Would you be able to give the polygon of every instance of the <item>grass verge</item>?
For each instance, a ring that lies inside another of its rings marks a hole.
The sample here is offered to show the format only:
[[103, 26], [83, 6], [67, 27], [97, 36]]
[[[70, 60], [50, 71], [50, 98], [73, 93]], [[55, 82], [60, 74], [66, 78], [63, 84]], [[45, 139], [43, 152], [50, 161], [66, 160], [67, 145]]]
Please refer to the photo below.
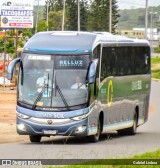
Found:
[[[60, 166], [58, 167], [65, 168], [134, 168], [146, 168], [144, 167], [151, 168], [160, 167], [160, 154], [160, 150], [158, 150], [154, 152], [148, 152], [144, 154], [138, 155], [133, 156], [133, 157], [118, 159], [117, 159], [99, 160], [87, 162], [86, 163], [82, 163], [78, 165]], [[46, 168], [54, 168], [59, 166], [50, 166]], [[158, 165], [154, 164], [157, 162]], [[113, 163], [113, 165], [110, 164]], [[122, 165], [117, 165], [120, 164]], [[157, 160], [158, 158], [159, 160]]]
[[152, 74], [152, 78], [160, 79], [160, 58], [158, 57], [154, 58], [151, 58], [151, 64]]

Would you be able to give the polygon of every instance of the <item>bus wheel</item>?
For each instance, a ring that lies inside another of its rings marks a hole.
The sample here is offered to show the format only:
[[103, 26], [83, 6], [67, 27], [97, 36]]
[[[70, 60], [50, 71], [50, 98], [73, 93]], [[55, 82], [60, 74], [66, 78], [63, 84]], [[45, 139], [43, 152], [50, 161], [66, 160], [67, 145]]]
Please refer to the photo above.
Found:
[[98, 129], [96, 134], [94, 135], [92, 135], [88, 137], [90, 142], [96, 143], [97, 141], [98, 143], [101, 133], [101, 124], [99, 119], [98, 124]]
[[136, 133], [137, 128], [138, 118], [137, 113], [134, 114], [133, 122], [133, 126], [132, 127], [121, 130], [118, 130], [118, 135], [135, 135]]
[[133, 122], [133, 126], [129, 128], [128, 129], [128, 134], [131, 135], [135, 135], [137, 130], [138, 118], [136, 111], [134, 117]]
[[41, 136], [35, 135], [30, 135], [29, 138], [30, 138], [30, 142], [40, 142], [41, 140]]

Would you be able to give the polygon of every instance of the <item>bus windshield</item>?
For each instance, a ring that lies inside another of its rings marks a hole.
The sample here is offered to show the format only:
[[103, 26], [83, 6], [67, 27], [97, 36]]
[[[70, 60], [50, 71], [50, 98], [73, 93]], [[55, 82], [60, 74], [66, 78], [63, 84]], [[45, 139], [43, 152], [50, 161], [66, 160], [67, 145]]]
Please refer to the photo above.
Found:
[[78, 108], [87, 103], [88, 99], [88, 86], [86, 81], [87, 75], [87, 71], [89, 64], [89, 56], [85, 55], [67, 56], [43, 55], [24, 53], [22, 56], [22, 60], [20, 68], [19, 76], [18, 95], [18, 102], [29, 105], [32, 108], [36, 108], [40, 109], [42, 108], [47, 110], [49, 109], [53, 110], [53, 108], [64, 108], [64, 110], [75, 107]]

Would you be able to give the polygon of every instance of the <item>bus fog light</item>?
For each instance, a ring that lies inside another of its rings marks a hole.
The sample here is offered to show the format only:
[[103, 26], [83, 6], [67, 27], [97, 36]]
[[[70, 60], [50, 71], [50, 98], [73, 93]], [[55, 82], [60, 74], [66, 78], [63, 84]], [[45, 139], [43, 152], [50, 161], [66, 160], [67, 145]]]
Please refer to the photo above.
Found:
[[17, 128], [22, 131], [26, 131], [26, 128], [24, 124], [19, 124], [18, 123]]
[[86, 128], [86, 126], [80, 126], [76, 128], [75, 133], [79, 133], [83, 132]]

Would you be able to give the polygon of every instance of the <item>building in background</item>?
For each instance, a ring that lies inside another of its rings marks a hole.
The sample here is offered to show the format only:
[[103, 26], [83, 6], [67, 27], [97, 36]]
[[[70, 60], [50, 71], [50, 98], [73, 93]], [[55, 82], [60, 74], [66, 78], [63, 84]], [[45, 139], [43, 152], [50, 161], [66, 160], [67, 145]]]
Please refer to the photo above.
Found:
[[[148, 28], [147, 31], [147, 38], [149, 41], [154, 40], [159, 40], [159, 29], [155, 28], [151, 29], [152, 28]], [[141, 31], [145, 32], [145, 28], [133, 28], [134, 31]]]
[[124, 36], [131, 38], [145, 39], [144, 38], [145, 36], [144, 31], [140, 30], [116, 30], [116, 34]]
[[[134, 28], [131, 30], [116, 30], [116, 34], [124, 36], [131, 38], [133, 38], [144, 39], [145, 37], [145, 28]], [[147, 30], [147, 39], [150, 43], [153, 48], [157, 47], [160, 42], [160, 30], [156, 28], [150, 29], [149, 27]]]

